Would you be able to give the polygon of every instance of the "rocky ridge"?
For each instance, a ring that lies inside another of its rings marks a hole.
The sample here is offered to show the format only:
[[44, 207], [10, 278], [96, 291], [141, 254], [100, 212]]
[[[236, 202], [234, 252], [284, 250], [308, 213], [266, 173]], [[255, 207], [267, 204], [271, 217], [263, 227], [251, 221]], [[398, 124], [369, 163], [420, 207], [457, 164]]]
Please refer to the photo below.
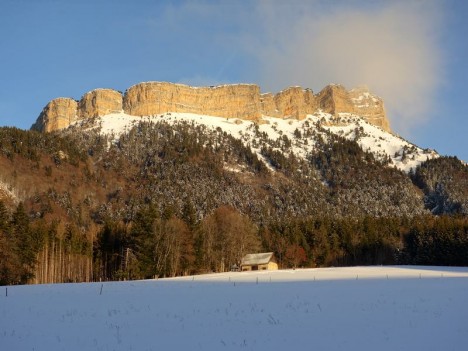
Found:
[[131, 116], [148, 116], [170, 112], [190, 113], [228, 118], [235, 118], [260, 122], [264, 116], [302, 120], [309, 114], [321, 111], [337, 116], [341, 113], [355, 114], [367, 121], [385, 130], [391, 131], [382, 99], [370, 93], [366, 87], [355, 88], [349, 91], [340, 85], [329, 85], [315, 95], [312, 90], [299, 87], [290, 87], [276, 94], [267, 93], [261, 94], [259, 86], [252, 84], [240, 84], [203, 87], [192, 87], [187, 85], [164, 82], [142, 82], [131, 87], [124, 93], [111, 89], [96, 89], [87, 93], [78, 101], [71, 98], [58, 98], [49, 102], [42, 111], [32, 129], [44, 132], [49, 132], [66, 128], [76, 121], [103, 116], [122, 111]]

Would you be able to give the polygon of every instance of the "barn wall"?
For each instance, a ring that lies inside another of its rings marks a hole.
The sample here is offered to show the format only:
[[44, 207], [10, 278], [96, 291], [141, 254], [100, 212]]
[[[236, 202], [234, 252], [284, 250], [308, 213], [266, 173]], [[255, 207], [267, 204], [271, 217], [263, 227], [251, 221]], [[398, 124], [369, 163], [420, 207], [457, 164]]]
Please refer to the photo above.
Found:
[[266, 269], [271, 270], [278, 270], [278, 264], [275, 262], [269, 262], [268, 264], [268, 268]]

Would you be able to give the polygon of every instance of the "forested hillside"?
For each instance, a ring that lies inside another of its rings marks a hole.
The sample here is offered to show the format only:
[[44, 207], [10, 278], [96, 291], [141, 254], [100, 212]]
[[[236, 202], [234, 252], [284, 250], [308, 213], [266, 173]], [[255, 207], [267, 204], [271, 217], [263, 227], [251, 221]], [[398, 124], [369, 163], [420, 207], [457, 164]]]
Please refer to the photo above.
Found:
[[5, 258], [0, 263], [0, 284], [132, 279], [229, 270], [247, 252], [274, 251], [282, 267], [410, 263], [468, 265], [467, 166], [456, 159], [443, 157], [423, 163], [409, 175], [389, 165], [389, 161], [363, 150], [357, 142], [322, 129], [314, 148], [302, 159], [289, 150], [300, 141], [305, 144], [312, 130], [297, 130], [297, 141], [282, 135], [274, 139], [256, 129], [255, 145], [245, 143], [219, 128], [211, 129], [190, 122], [171, 125], [162, 120], [156, 123], [140, 123], [118, 137], [93, 130], [81, 132], [77, 129], [44, 134], [10, 128], [0, 128], [0, 255]]
[[426, 208], [430, 209], [433, 214], [443, 214], [447, 213], [468, 215], [468, 167], [462, 163], [455, 157], [445, 157], [443, 158], [427, 161], [410, 174], [415, 184], [423, 190], [425, 194], [425, 202]]

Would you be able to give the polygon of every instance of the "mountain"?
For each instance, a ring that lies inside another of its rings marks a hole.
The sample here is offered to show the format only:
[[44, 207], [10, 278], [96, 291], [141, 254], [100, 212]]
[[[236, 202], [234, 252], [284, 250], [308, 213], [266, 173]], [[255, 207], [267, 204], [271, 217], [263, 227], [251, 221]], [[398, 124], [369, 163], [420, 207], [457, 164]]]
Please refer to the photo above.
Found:
[[[342, 85], [329, 85], [315, 96], [310, 89], [290, 87], [274, 95], [269, 93], [261, 94], [258, 86], [251, 84], [226, 85], [213, 87], [192, 87], [180, 84], [161, 82], [147, 82], [134, 85], [123, 94], [111, 89], [98, 89], [88, 92], [78, 101], [68, 98], [57, 98], [48, 103], [31, 129], [48, 132], [63, 129], [76, 124], [85, 124], [99, 117], [104, 117], [105, 130], [114, 130], [113, 123], [118, 123], [120, 127], [116, 127], [117, 136], [137, 121], [153, 121], [168, 114], [180, 119], [204, 125], [210, 128], [220, 128], [238, 139], [241, 134], [245, 144], [258, 143], [260, 139], [248, 130], [253, 126], [275, 140], [279, 137], [278, 131], [295, 140], [298, 144], [290, 151], [302, 158], [314, 149], [313, 142], [309, 144], [311, 132], [322, 135], [327, 131], [358, 142], [363, 150], [371, 152], [379, 159], [407, 172], [425, 160], [439, 156], [431, 150], [422, 150], [392, 133], [386, 116], [382, 99], [370, 93], [366, 87], [360, 87], [347, 91]], [[223, 117], [232, 123], [224, 123]], [[170, 118], [166, 118], [167, 123], [172, 123]], [[307, 129], [305, 136], [300, 135]], [[260, 155], [258, 147], [255, 152]], [[242, 125], [243, 121], [251, 121]]]
[[167, 83], [152, 82], [135, 85], [124, 94], [110, 90], [96, 90], [86, 94], [79, 102], [69, 99], [55, 99], [45, 107], [31, 131], [0, 128], [0, 233], [6, 234], [0, 242], [0, 254], [6, 254], [0, 283], [78, 281], [141, 278], [226, 270], [247, 252], [274, 251], [282, 267], [404, 263], [459, 265], [466, 264], [468, 197], [468, 167], [456, 158], [442, 157], [434, 151], [420, 148], [389, 131], [381, 100], [362, 88], [346, 91], [342, 86], [332, 85], [315, 95], [301, 88], [291, 88], [274, 95], [260, 94], [257, 86], [247, 85], [197, 88]]
[[52, 131], [65, 128], [76, 121], [102, 116], [120, 111], [133, 116], [148, 116], [171, 112], [193, 113], [203, 115], [250, 120], [261, 122], [263, 116], [286, 118], [303, 119], [309, 114], [321, 111], [335, 115], [342, 113], [355, 113], [368, 121], [389, 131], [390, 127], [385, 112], [382, 99], [370, 93], [366, 87], [359, 87], [348, 92], [342, 85], [329, 85], [316, 95], [309, 89], [303, 89], [299, 87], [290, 87], [274, 95], [270, 93], [261, 94], [258, 85], [248, 84], [227, 85], [207, 87], [191, 87], [186, 85], [161, 82], [145, 82], [130, 87], [125, 94], [111, 89], [98, 89], [88, 92], [78, 101], [68, 98], [57, 98], [48, 103], [32, 128], [41, 131]]

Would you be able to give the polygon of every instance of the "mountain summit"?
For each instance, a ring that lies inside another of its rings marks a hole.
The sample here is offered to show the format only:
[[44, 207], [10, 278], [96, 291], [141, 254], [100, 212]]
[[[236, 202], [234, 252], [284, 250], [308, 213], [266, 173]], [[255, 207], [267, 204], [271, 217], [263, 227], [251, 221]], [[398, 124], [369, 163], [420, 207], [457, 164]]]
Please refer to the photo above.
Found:
[[307, 115], [321, 111], [336, 116], [341, 113], [355, 114], [386, 131], [391, 131], [382, 99], [370, 93], [366, 87], [360, 87], [347, 91], [342, 85], [328, 85], [317, 94], [313, 94], [312, 90], [299, 87], [290, 87], [276, 94], [267, 93], [261, 94], [259, 86], [251, 84], [241, 84], [204, 87], [193, 87], [181, 84], [162, 82], [144, 82], [132, 86], [124, 93], [111, 89], [96, 89], [87, 93], [78, 101], [71, 98], [57, 98], [47, 104], [31, 129], [48, 132], [65, 128], [77, 121], [121, 112], [133, 116], [149, 116], [171, 112], [178, 112], [255, 121], [261, 123], [264, 117], [304, 120]]

